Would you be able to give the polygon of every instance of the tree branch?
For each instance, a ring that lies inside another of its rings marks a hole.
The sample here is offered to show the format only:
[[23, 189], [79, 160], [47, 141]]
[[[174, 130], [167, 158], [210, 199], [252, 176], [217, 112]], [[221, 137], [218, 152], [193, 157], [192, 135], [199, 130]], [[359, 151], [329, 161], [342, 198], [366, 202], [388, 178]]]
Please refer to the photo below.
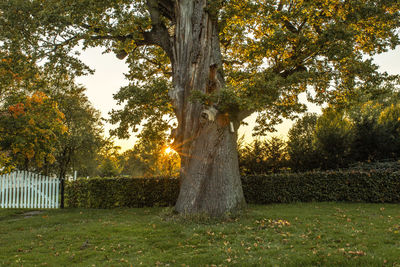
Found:
[[243, 110], [239, 112], [237, 116], [238, 122], [241, 122], [249, 116], [255, 112], [257, 111], [255, 110]]
[[152, 29], [150, 32], [144, 32], [143, 35], [145, 40], [148, 40], [161, 47], [165, 51], [172, 62], [173, 58], [172, 46], [170, 36], [168, 30], [164, 24], [161, 19], [161, 10], [159, 4], [160, 4], [164, 4], [167, 7], [173, 7], [173, 6], [170, 0], [161, 0], [162, 3], [158, 0], [147, 0], [147, 4], [151, 19]]
[[277, 11], [281, 11], [283, 7], [283, 0], [280, 0], [277, 8]]
[[290, 32], [298, 34], [296, 33], [299, 33], [299, 30], [290, 22], [286, 19], [284, 17], [283, 22], [285, 26]]
[[[142, 38], [138, 38], [136, 34], [118, 35], [112, 34], [111, 29], [105, 29], [83, 23], [79, 24], [80, 28], [87, 30], [89, 34], [94, 34], [89, 37], [92, 40], [111, 40], [123, 42], [127, 40], [131, 40], [134, 41], [136, 46], [152, 45], [156, 45], [162, 48], [166, 52], [172, 63], [173, 57], [171, 39], [168, 30], [161, 19], [161, 15], [162, 15], [168, 18], [174, 19], [174, 4], [172, 0], [147, 0], [147, 4], [151, 19], [152, 29], [149, 31], [141, 31]], [[61, 43], [54, 45], [54, 50], [61, 46], [67, 45], [70, 42], [84, 38], [83, 35], [76, 35]], [[127, 57], [127, 51], [121, 50], [116, 56], [120, 59]], [[105, 30], [105, 35], [100, 33]]]
[[171, 0], [159, 0], [158, 2], [161, 14], [175, 23], [175, 17], [174, 6], [174, 2]]
[[[97, 35], [89, 37], [93, 40], [114, 40], [122, 42], [128, 40], [133, 40], [136, 46], [152, 45], [156, 45], [161, 47], [167, 54], [172, 61], [172, 48], [170, 42], [168, 31], [165, 27], [160, 26], [156, 26], [150, 31], [146, 32], [142, 32], [143, 39], [135, 38], [133, 34], [123, 35], [110, 35], [112, 34], [104, 35]], [[124, 59], [127, 55], [127, 51], [122, 51], [116, 56], [120, 59]]]
[[164, 65], [158, 62], [157, 61], [145, 56], [142, 56], [143, 58], [144, 59], [150, 63], [156, 66], [160, 69], [161, 69], [163, 74], [168, 76], [172, 76], [172, 72], [168, 72], [164, 71], [163, 67]]

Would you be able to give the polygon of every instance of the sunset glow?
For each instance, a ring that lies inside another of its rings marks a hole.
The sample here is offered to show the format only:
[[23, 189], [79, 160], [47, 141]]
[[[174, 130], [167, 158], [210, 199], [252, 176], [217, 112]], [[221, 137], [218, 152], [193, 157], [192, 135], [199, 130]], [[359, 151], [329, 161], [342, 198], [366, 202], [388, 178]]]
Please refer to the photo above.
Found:
[[165, 148], [164, 153], [166, 154], [170, 154], [174, 152], [174, 150], [170, 147], [169, 146]]

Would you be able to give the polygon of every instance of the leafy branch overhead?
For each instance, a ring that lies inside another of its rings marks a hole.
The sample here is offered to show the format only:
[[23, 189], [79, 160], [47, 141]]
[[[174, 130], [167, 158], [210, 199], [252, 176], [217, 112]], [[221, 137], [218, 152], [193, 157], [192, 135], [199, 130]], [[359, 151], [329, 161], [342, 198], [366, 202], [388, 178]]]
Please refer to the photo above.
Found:
[[[253, 1], [247, 0], [211, 1], [207, 1], [207, 12], [217, 22], [222, 56], [223, 68], [217, 71], [225, 77], [228, 88], [216, 93], [200, 90], [205, 98], [210, 99], [217, 95], [230, 96], [219, 109], [226, 110], [223, 106], [238, 102], [232, 112], [241, 113], [240, 119], [255, 111], [260, 112], [259, 123], [268, 129], [283, 118], [304, 110], [297, 97], [301, 93], [313, 89], [311, 100], [319, 103], [340, 101], [341, 94], [354, 88], [368, 88], [368, 84], [377, 82], [378, 75], [381, 83], [395, 81], [385, 73], [379, 74], [376, 66], [365, 55], [372, 56], [396, 47], [399, 43], [398, 29], [400, 24], [398, 1], [342, 1], [338, 0], [318, 1]], [[55, 71], [81, 75], [90, 71], [76, 56], [73, 48], [77, 46], [84, 48], [95, 46], [103, 46], [106, 52], [114, 52], [118, 58], [125, 58], [130, 67], [127, 77], [137, 89], [131, 91], [132, 98], [138, 97], [141, 106], [154, 106], [159, 114], [151, 116], [156, 121], [160, 119], [162, 114], [170, 114], [170, 110], [161, 107], [166, 101], [155, 101], [150, 97], [140, 97], [148, 88], [148, 79], [169, 80], [172, 75], [172, 66], [175, 59], [173, 45], [180, 36], [176, 36], [178, 1], [166, 0], [151, 0], [61, 1], [57, 0], [41, 1], [22, 1], [17, 4], [9, 0], [0, 3], [0, 16], [2, 50], [10, 53], [17, 51], [36, 60], [46, 57], [45, 66], [52, 66]], [[128, 116], [122, 116], [131, 109], [129, 103], [124, 110], [114, 112], [113, 123], [120, 123], [119, 135], [126, 135], [128, 128], [140, 124], [149, 115], [145, 112], [138, 112], [130, 123], [125, 122]], [[121, 102], [128, 101], [125, 96], [127, 89], [123, 89], [114, 97]], [[203, 29], [193, 28], [193, 35], [200, 34]], [[167, 97], [165, 90], [158, 87], [160, 93]], [[193, 1], [196, 7], [202, 1]], [[200, 19], [193, 16], [192, 20]]]

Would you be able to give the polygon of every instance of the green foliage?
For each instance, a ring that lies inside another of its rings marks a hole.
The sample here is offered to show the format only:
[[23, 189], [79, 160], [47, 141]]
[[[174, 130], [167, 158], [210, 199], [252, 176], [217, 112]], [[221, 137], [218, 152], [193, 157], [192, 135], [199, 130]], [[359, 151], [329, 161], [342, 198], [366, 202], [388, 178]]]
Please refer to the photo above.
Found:
[[400, 160], [396, 161], [390, 161], [372, 162], [374, 161], [368, 162], [358, 162], [354, 164], [351, 164], [347, 169], [347, 170], [366, 171], [373, 171], [373, 170], [377, 171], [396, 172], [400, 171]]
[[0, 174], [7, 173], [11, 172], [13, 170], [14, 166], [15, 165], [11, 163], [12, 159], [9, 155], [9, 153], [5, 151], [0, 151]]
[[[228, 90], [219, 94], [221, 100], [219, 110], [233, 112], [243, 111], [243, 117], [255, 111], [259, 112], [257, 133], [261, 134], [271, 130], [283, 117], [292, 118], [296, 113], [304, 111], [304, 106], [299, 103], [297, 95], [312, 89], [316, 92], [310, 99], [318, 103], [343, 103], [343, 98], [354, 93], [359, 97], [379, 86], [388, 87], [397, 82], [393, 76], [379, 73], [377, 67], [365, 54], [372, 55], [395, 48], [400, 42], [398, 34], [400, 10], [398, 1], [366, 1], [362, 0], [346, 1], [331, 0], [327, 1], [261, 1], [245, 0], [221, 1], [208, 1], [204, 9], [218, 25], [221, 56], [224, 66], [217, 71], [224, 76]], [[127, 137], [130, 128], [137, 130], [137, 126], [146, 121], [150, 125], [166, 125], [173, 115], [173, 104], [167, 93], [172, 87], [169, 82], [174, 73], [171, 63], [179, 59], [162, 44], [168, 42], [173, 46], [180, 36], [176, 35], [177, 9], [172, 1], [156, 1], [151, 5], [146, 1], [110, 0], [102, 1], [84, 0], [80, 1], [50, 0], [19, 1], [5, 0], [0, 5], [0, 30], [1, 52], [4, 58], [10, 57], [16, 65], [33, 69], [26, 72], [34, 76], [36, 65], [42, 59], [43, 65], [42, 70], [51, 76], [68, 75], [73, 77], [91, 72], [72, 50], [82, 43], [84, 48], [98, 46], [103, 47], [105, 52], [113, 52], [120, 58], [126, 58], [130, 71], [126, 76], [131, 82], [129, 86], [122, 88], [115, 98], [128, 106], [113, 112], [111, 121], [120, 127], [113, 133], [121, 137]], [[9, 84], [7, 65], [7, 75], [2, 76], [5, 84]], [[27, 65], [17, 58], [29, 58]], [[204, 88], [192, 88], [205, 93]]]
[[241, 174], [243, 175], [267, 173], [275, 173], [281, 171], [286, 167], [287, 163], [286, 143], [282, 140], [277, 137], [273, 137], [269, 139], [262, 141], [257, 139], [250, 144], [239, 146], [238, 150], [239, 158], [239, 166]]
[[170, 142], [166, 134], [166, 129], [161, 124], [159, 128], [152, 126], [154, 127], [146, 127], [139, 136], [140, 139], [137, 141], [133, 148], [123, 153], [120, 158], [120, 162], [123, 169], [121, 174], [131, 177], [144, 177], [167, 176], [174, 176], [179, 174], [180, 162], [179, 156], [169, 144]]
[[353, 140], [352, 124], [348, 119], [343, 112], [339, 112], [333, 109], [329, 108], [324, 111], [324, 113], [318, 118], [314, 135], [314, 140], [316, 149], [322, 158], [321, 162], [322, 168], [327, 169], [339, 168], [345, 166], [348, 157], [350, 153], [350, 147]]
[[16, 53], [7, 52], [0, 48], [0, 103], [3, 103], [8, 96], [14, 95], [23, 91], [27, 91], [31, 92], [36, 91], [40, 89], [43, 82], [40, 78], [39, 73], [39, 68], [35, 65], [34, 61], [31, 56], [26, 56], [20, 52]]
[[387, 156], [395, 158], [396, 157], [400, 157], [400, 104], [399, 102], [396, 104], [392, 104], [384, 109], [381, 113], [378, 120], [378, 125], [383, 131], [384, 140], [381, 144], [385, 150]]
[[98, 167], [99, 176], [104, 177], [115, 177], [121, 174], [121, 168], [118, 163], [118, 162], [115, 158], [111, 157], [105, 157], [100, 163]]
[[400, 196], [398, 193], [400, 189], [400, 172], [390, 170], [371, 170], [366, 171], [360, 170], [342, 171], [342, 170], [323, 172], [289, 173], [285, 173], [269, 175], [261, 175], [247, 176], [242, 178], [243, 188], [246, 200], [249, 203], [259, 204], [278, 203], [305, 202], [314, 201], [318, 202], [323, 201], [337, 201], [374, 203], [378, 202], [393, 203], [400, 203]]
[[99, 112], [92, 105], [85, 94], [85, 88], [77, 86], [71, 81], [67, 81], [57, 84], [57, 87], [53, 86], [45, 89], [58, 104], [59, 108], [65, 115], [65, 121], [68, 128], [67, 134], [62, 136], [58, 139], [59, 143], [56, 154], [56, 161], [53, 167], [53, 172], [61, 177], [65, 177], [66, 174], [72, 174], [75, 169], [81, 176], [95, 175], [96, 157], [106, 142], [102, 136], [103, 130]]
[[385, 148], [386, 139], [384, 135], [384, 128], [378, 125], [378, 120], [383, 108], [383, 105], [372, 101], [355, 105], [350, 111], [349, 116], [353, 125], [352, 133], [353, 131], [353, 139], [351, 143], [351, 160], [356, 161], [375, 161], [391, 157]]
[[48, 173], [47, 165], [52, 165], [55, 161], [55, 154], [61, 137], [66, 133], [68, 129], [65, 123], [65, 119], [64, 115], [59, 109], [57, 103], [41, 92], [37, 92], [30, 96], [16, 96], [12, 98], [8, 98], [2, 110], [2, 115], [0, 118], [0, 129], [2, 134], [0, 138], [0, 148], [3, 152], [8, 154], [9, 160], [5, 163], [21, 169], [30, 170], [30, 169], [42, 171]]
[[113, 110], [111, 113], [111, 122], [115, 124], [119, 123], [118, 129], [111, 131], [111, 133], [121, 138], [125, 138], [129, 137], [129, 130], [131, 127], [134, 131], [138, 130], [137, 126], [143, 123], [142, 137], [143, 135], [146, 139], [151, 130], [155, 136], [163, 133], [171, 128], [168, 120], [173, 116], [173, 110], [169, 99], [168, 92], [171, 86], [167, 80], [163, 79], [152, 79], [143, 84], [136, 82], [128, 86], [121, 88], [120, 90], [114, 97], [118, 102], [120, 104], [126, 104], [122, 110]]
[[305, 114], [303, 118], [297, 120], [288, 133], [288, 142], [289, 166], [294, 171], [304, 171], [316, 169], [333, 169], [342, 167], [346, 167], [350, 160], [351, 148], [354, 138], [354, 126], [343, 111], [338, 111], [332, 108], [327, 108], [319, 117], [315, 114]]
[[103, 208], [130, 207], [170, 206], [174, 205], [178, 195], [179, 187], [179, 181], [175, 178], [166, 178], [161, 177], [157, 178], [103, 178], [81, 179], [71, 182], [66, 182], [66, 207]]
[[[376, 203], [400, 203], [400, 179], [399, 162], [392, 164], [386, 164], [376, 169], [376, 165], [363, 169], [359, 167], [348, 170], [344, 170], [295, 173], [266, 174], [242, 176], [243, 189], [247, 203], [254, 204], [262, 204], [277, 203], [338, 201]], [[175, 178], [158, 177], [160, 178], [104, 178], [82, 179], [67, 183], [66, 190], [66, 205], [70, 207], [101, 208], [157, 206], [174, 205], [179, 191], [179, 180]]]
[[289, 156], [288, 164], [293, 171], [302, 171], [311, 170], [319, 167], [320, 158], [315, 148], [314, 143], [314, 135], [315, 129], [317, 122], [317, 115], [315, 114], [306, 113], [304, 116], [296, 121], [291, 128], [288, 133], [287, 152]]
[[[376, 65], [362, 54], [367, 53], [371, 55], [384, 51], [389, 47], [395, 47], [399, 42], [399, 38], [393, 29], [399, 27], [399, 23], [392, 20], [399, 15], [398, 11], [399, 5], [397, 1], [380, 2], [368, 1], [268, 1], [262, 4], [254, 1], [230, 1], [221, 13], [225, 20], [223, 26], [221, 41], [224, 52], [228, 59], [225, 65], [228, 83], [237, 89], [237, 93], [251, 105], [257, 107], [258, 111], [264, 111], [258, 120], [259, 126], [256, 133], [263, 133], [275, 124], [280, 122], [279, 117], [289, 117], [294, 113], [302, 110], [297, 98], [298, 94], [313, 88], [315, 93], [309, 95], [309, 100], [318, 103], [340, 103], [342, 98], [357, 90], [360, 96], [382, 84], [386, 86], [397, 79], [385, 74], [378, 74]], [[260, 68], [261, 63], [267, 63], [266, 68]]]
[[119, 146], [115, 146], [111, 139], [107, 139], [109, 140], [105, 140], [101, 149], [97, 154], [96, 160], [98, 164], [96, 172], [92, 173], [101, 177], [115, 177], [121, 174], [122, 168], [120, 164], [120, 156], [119, 152], [120, 148]]
[[[100, 149], [105, 144], [101, 135], [103, 130], [99, 112], [93, 108], [85, 95], [85, 88], [76, 85], [73, 79], [66, 76], [51, 77], [47, 74], [36, 74], [37, 78], [35, 82], [26, 78], [19, 78], [19, 74], [15, 76], [15, 83], [5, 94], [0, 105], [4, 115], [1, 119], [2, 125], [8, 132], [12, 132], [13, 138], [3, 135], [4, 140], [0, 145], [3, 157], [3, 166], [16, 166], [21, 169], [32, 168], [36, 171], [48, 174], [55, 174], [59, 177], [64, 177], [67, 173], [72, 174], [72, 167], [82, 175], [90, 175], [94, 174], [96, 156]], [[15, 158], [12, 163], [11, 151], [15, 154], [17, 150], [24, 151], [25, 155], [37, 155], [46, 150], [49, 157], [43, 156], [34, 163], [29, 162], [20, 157], [18, 165]], [[65, 133], [61, 135], [57, 129], [59, 124], [64, 125], [61, 130]], [[28, 71], [19, 70], [22, 74], [29, 75]], [[30, 93], [35, 87], [40, 91]], [[18, 114], [18, 116], [11, 116], [11, 111]], [[25, 105], [28, 100], [33, 104]], [[29, 142], [38, 144], [32, 146]], [[15, 147], [20, 145], [24, 149]], [[6, 136], [9, 140], [5, 140]]]
[[399, 106], [396, 99], [392, 98], [388, 105], [382, 101], [370, 101], [363, 103], [355, 103], [350, 107], [340, 110], [332, 107], [325, 109], [323, 114], [319, 117], [307, 115], [297, 121], [289, 131], [288, 152], [290, 157], [289, 164], [292, 170], [297, 171], [301, 171], [317, 169], [334, 169], [340, 167], [346, 167], [357, 162], [392, 160], [400, 157], [400, 139], [399, 130], [400, 126], [399, 121], [400, 115]]

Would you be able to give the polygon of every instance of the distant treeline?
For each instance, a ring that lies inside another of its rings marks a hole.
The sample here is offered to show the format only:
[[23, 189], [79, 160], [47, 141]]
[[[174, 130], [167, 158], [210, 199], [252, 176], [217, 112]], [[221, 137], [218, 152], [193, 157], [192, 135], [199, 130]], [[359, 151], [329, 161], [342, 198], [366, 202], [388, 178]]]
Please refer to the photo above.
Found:
[[400, 157], [400, 103], [392, 103], [388, 105], [384, 105], [371, 102], [367, 102], [351, 109], [344, 110], [329, 108], [325, 109], [321, 115], [306, 113], [302, 118], [298, 119], [289, 131], [287, 141], [276, 137], [264, 140], [256, 140], [250, 144], [245, 145], [239, 142], [239, 152], [240, 170], [243, 175], [266, 173], [275, 173], [285, 171], [294, 171], [327, 170], [341, 168], [348, 168], [361, 163], [373, 164], [375, 162], [397, 161]]

